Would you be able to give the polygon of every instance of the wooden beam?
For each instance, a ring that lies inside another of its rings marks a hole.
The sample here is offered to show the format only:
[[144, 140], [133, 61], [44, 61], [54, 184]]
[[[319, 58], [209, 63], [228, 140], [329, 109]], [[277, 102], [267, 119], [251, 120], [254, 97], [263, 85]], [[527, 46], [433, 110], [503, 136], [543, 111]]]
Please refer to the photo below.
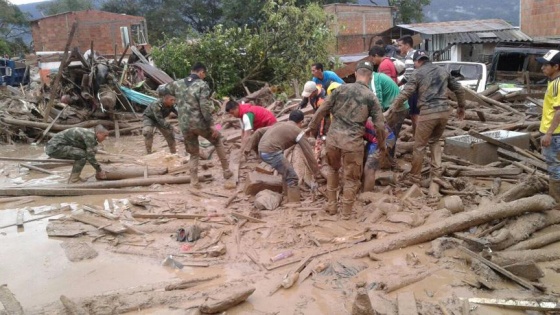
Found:
[[139, 193], [154, 192], [149, 190], [121, 189], [82, 189], [60, 188], [29, 187], [10, 187], [6, 188], [0, 189], [0, 196], [76, 196], [95, 195], [118, 194], [132, 194]]
[[206, 218], [207, 216], [208, 215], [188, 214], [181, 213], [171, 214], [163, 214], [143, 213], [133, 213], [132, 216], [134, 218], [153, 219], [166, 218], [187, 219], [191, 219]]
[[68, 51], [72, 42], [75, 32], [78, 26], [78, 22], [76, 20], [73, 24], [64, 49], [62, 60], [59, 67], [58, 72], [53, 83], [51, 87], [51, 91], [49, 101], [44, 112], [44, 121], [47, 122], [48, 120], [50, 111], [53, 105], [58, 93], [60, 84], [60, 80], [62, 76], [65, 65], [68, 58]]
[[497, 306], [501, 308], [514, 309], [522, 310], [526, 310], [547, 311], [560, 310], [560, 303], [557, 301], [526, 300], [510, 299], [501, 299], [479, 298], [474, 297], [467, 300], [471, 303], [480, 304], [484, 305]]
[[15, 315], [24, 315], [23, 309], [21, 305], [12, 292], [8, 288], [6, 284], [2, 284], [4, 285], [0, 285], [0, 302], [4, 307], [6, 314]]
[[76, 211], [71, 214], [71, 217], [77, 221], [94, 226], [95, 227], [100, 228], [106, 231], [116, 234], [121, 234], [126, 232], [127, 228], [120, 224], [120, 223], [108, 220], [108, 219], [96, 217], [87, 214], [82, 210]]
[[469, 250], [462, 246], [456, 248], [458, 248], [461, 252], [466, 254], [472, 258], [477, 260], [481, 262], [489, 267], [501, 275], [515, 282], [519, 285], [527, 289], [537, 292], [541, 292], [542, 291], [529, 282], [513, 274], [502, 267]]

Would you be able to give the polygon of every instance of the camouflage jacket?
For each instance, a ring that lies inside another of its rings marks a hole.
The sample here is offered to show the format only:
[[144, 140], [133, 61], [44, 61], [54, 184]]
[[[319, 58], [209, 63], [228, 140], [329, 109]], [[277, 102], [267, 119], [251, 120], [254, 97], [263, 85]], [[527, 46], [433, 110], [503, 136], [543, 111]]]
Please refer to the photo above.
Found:
[[209, 100], [210, 94], [210, 89], [208, 85], [195, 74], [191, 74], [189, 77], [169, 83], [167, 87], [172, 94], [176, 97], [177, 103], [179, 126], [183, 133], [191, 129], [197, 129], [206, 130], [210, 128], [214, 125], [212, 114], [213, 110], [213, 103]]
[[418, 92], [418, 107], [420, 111], [420, 115], [425, 115], [435, 113], [449, 111], [449, 106], [447, 92], [447, 87], [457, 95], [458, 106], [464, 108], [465, 104], [465, 96], [461, 86], [445, 69], [427, 61], [419, 68], [412, 73], [410, 81], [408, 81], [399, 95], [393, 102], [392, 107], [397, 110], [402, 110], [401, 106], [413, 93]]
[[368, 117], [372, 117], [375, 126], [382, 126], [377, 131], [380, 136], [378, 142], [384, 145], [384, 132], [383, 128], [385, 121], [379, 101], [367, 85], [361, 82], [342, 85], [335, 89], [332, 93], [319, 108], [309, 124], [309, 128], [313, 131], [317, 130], [317, 125], [328, 111], [332, 114], [332, 121], [327, 136], [327, 144], [331, 145], [344, 150], [358, 150], [363, 147], [363, 137], [365, 129], [365, 123]]
[[178, 116], [177, 110], [174, 105], [170, 108], [163, 106], [162, 100], [157, 100], [149, 105], [145, 110], [143, 114], [144, 120], [144, 125], [155, 126], [159, 126], [167, 129], [171, 129], [171, 124], [164, 119], [172, 112], [173, 112]]
[[101, 171], [101, 168], [95, 157], [96, 147], [98, 144], [95, 132], [91, 129], [82, 128], [78, 127], [74, 127], [58, 133], [47, 142], [47, 153], [58, 148], [67, 146], [81, 149], [85, 151], [85, 159], [93, 166], [96, 171]]

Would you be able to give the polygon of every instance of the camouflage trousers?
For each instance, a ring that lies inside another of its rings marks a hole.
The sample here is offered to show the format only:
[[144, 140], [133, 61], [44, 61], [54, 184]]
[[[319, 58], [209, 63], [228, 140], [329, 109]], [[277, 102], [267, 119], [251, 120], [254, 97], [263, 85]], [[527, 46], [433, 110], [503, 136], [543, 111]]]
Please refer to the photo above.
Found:
[[183, 132], [184, 140], [184, 144], [187, 152], [190, 156], [190, 168], [191, 176], [195, 176], [197, 174], [198, 166], [198, 162], [200, 158], [199, 143], [199, 136], [203, 137], [211, 143], [215, 147], [223, 170], [229, 170], [229, 163], [225, 154], [225, 150], [223, 144], [223, 137], [219, 132], [217, 137], [212, 137], [212, 129], [190, 129]]
[[145, 120], [143, 124], [144, 126], [142, 132], [145, 139], [145, 143], [148, 154], [151, 153], [154, 134], [156, 127], [165, 139], [170, 149], [170, 153], [176, 153], [176, 143], [173, 131], [172, 129], [165, 128], [159, 125], [155, 125], [150, 121]]
[[73, 168], [72, 169], [72, 173], [81, 173], [86, 163], [86, 151], [80, 148], [69, 146], [58, 146], [54, 147], [47, 144], [45, 151], [48, 156], [52, 158], [74, 160]]
[[340, 168], [343, 167], [344, 175], [344, 183], [342, 195], [342, 205], [351, 208], [355, 200], [357, 192], [361, 186], [361, 179], [363, 167], [364, 146], [357, 147], [355, 150], [344, 150], [331, 145], [330, 144], [327, 138], [326, 149], [326, 154], [327, 162], [329, 166], [327, 172], [327, 190], [330, 191], [337, 190], [339, 181], [338, 176]]

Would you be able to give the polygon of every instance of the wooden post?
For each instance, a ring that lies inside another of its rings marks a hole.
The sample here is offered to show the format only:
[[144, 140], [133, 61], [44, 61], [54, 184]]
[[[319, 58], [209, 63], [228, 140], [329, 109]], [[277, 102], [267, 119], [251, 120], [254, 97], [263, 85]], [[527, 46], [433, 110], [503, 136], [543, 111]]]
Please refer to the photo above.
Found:
[[67, 107], [64, 107], [43, 132], [41, 136], [39, 138], [36, 143], [37, 145], [40, 144], [43, 139], [48, 133], [60, 117]]
[[67, 42], [64, 49], [63, 57], [53, 84], [51, 90], [49, 102], [46, 107], [44, 113], [44, 121], [47, 122], [48, 120], [49, 114], [59, 90], [59, 86], [62, 75], [63, 70], [67, 59], [68, 59], [68, 51], [70, 48], [71, 43], [78, 25], [78, 23], [74, 22], [71, 29]]

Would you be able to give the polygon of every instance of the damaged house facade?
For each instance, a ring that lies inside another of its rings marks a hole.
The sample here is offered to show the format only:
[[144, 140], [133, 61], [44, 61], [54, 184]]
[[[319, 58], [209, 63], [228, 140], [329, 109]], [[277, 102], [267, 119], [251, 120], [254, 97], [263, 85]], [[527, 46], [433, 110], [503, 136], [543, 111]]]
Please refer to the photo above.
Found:
[[399, 38], [405, 35], [420, 35], [420, 48], [427, 50], [433, 54], [434, 60], [445, 61], [458, 61], [479, 62], [488, 63], [493, 58], [494, 50], [498, 43], [527, 43], [533, 41], [530, 37], [515, 27], [500, 19], [489, 19], [485, 20], [471, 20], [427, 23], [407, 24], [398, 25], [381, 33], [382, 36], [389, 36], [392, 38]]
[[147, 40], [148, 36], [147, 31], [146, 21], [144, 17], [119, 14], [94, 10], [85, 10], [87, 11], [68, 12], [46, 17], [32, 21], [31, 24], [32, 35], [36, 52], [62, 51], [73, 23], [78, 21], [78, 26], [74, 39], [73, 46], [77, 46], [82, 53], [90, 49], [93, 41], [94, 48], [100, 55], [112, 56], [122, 54], [125, 50], [128, 44], [147, 44]]

